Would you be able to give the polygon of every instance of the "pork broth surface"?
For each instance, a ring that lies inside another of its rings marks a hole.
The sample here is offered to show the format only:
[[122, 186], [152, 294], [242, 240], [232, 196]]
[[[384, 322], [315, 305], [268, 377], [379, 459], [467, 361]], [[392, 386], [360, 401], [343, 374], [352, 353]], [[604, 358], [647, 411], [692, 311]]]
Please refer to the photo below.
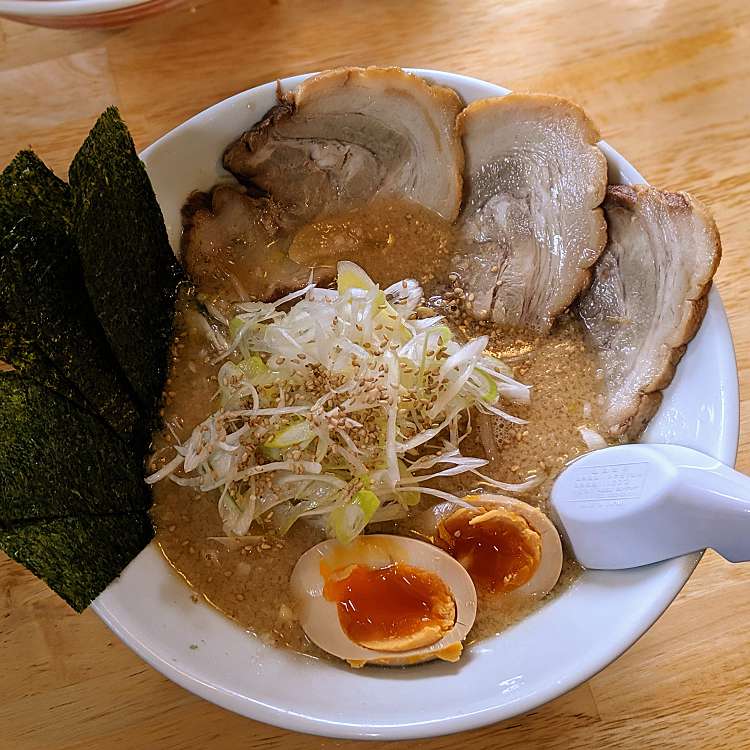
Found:
[[[504, 404], [506, 410], [529, 421], [519, 426], [494, 417], [478, 426], [462, 447], [465, 454], [485, 456], [484, 444], [495, 443], [486, 473], [499, 480], [517, 482], [542, 471], [545, 482], [521, 498], [546, 510], [551, 482], [565, 463], [586, 449], [577, 428], [582, 425], [597, 429], [598, 366], [593, 352], [586, 346], [582, 329], [573, 318], [563, 318], [548, 336], [538, 337], [495, 329], [487, 323], [475, 323], [461, 316], [461, 280], [451, 273], [450, 259], [458, 241], [452, 226], [427, 210], [403, 202], [385, 201], [305, 226], [291, 242], [293, 259], [320, 267], [345, 259], [359, 263], [382, 287], [407, 276], [418, 278], [430, 303], [446, 314], [458, 335], [490, 334], [490, 349], [513, 367], [515, 377], [533, 387], [531, 405]], [[299, 521], [283, 538], [275, 535], [271, 527], [255, 526], [248, 537], [230, 538], [224, 533], [217, 509], [218, 493], [205, 494], [166, 480], [155, 485], [152, 513], [161, 550], [172, 566], [192, 586], [196, 600], [200, 596], [266, 642], [283, 645], [309, 655], [321, 656], [296, 622], [288, 583], [293, 568], [302, 553], [326, 537], [322, 531]], [[225, 310], [237, 297], [236, 285], [228, 283], [208, 300], [200, 297], [201, 289], [184, 292], [178, 307], [172, 365], [165, 398], [164, 416], [168, 428], [156, 438], [152, 466], [159, 467], [177, 438], [181, 441], [217, 406], [211, 399], [218, 387], [209, 339], [213, 333], [198, 307], [203, 302]], [[500, 632], [535, 608], [540, 602], [480, 593], [477, 619], [469, 640], [476, 640]], [[493, 491], [476, 479], [458, 478], [449, 489], [459, 493]], [[424, 537], [409, 518], [378, 530]], [[555, 593], [576, 580], [577, 566], [567, 559]]]

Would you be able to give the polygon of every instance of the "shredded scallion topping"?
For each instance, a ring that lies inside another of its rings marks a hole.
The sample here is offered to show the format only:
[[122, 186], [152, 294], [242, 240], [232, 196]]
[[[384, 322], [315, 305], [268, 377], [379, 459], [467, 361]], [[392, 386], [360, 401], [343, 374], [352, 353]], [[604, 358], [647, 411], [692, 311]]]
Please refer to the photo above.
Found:
[[[221, 321], [225, 336], [211, 336], [217, 355], [220, 407], [192, 431], [190, 438], [175, 448], [176, 456], [148, 478], [150, 484], [167, 478], [219, 495], [218, 508], [227, 535], [247, 535], [254, 521], [271, 513], [275, 528], [283, 534], [300, 518], [314, 519], [344, 543], [350, 541], [371, 523], [405, 517], [424, 495], [466, 505], [458, 496], [429, 486], [429, 480], [471, 472], [492, 485], [493, 480], [477, 472], [488, 461], [461, 454], [460, 445], [471, 429], [470, 409], [522, 423], [499, 406], [502, 401], [529, 402], [529, 388], [513, 379], [506, 365], [486, 351], [486, 335], [459, 345], [441, 316], [422, 317], [423, 290], [415, 280], [403, 280], [382, 291], [356, 263], [339, 262], [337, 290], [307, 286], [273, 303], [251, 302], [238, 303], [234, 319]], [[502, 489], [511, 492], [515, 486], [502, 482]], [[517, 488], [529, 489], [529, 481]]]

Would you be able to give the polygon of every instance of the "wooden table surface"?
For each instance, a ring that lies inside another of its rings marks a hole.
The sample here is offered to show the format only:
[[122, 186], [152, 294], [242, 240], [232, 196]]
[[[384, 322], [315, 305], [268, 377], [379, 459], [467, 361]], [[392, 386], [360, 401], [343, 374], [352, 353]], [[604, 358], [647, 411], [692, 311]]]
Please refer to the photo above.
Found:
[[[658, 187], [690, 190], [712, 208], [723, 237], [724, 255], [717, 281], [729, 315], [738, 355], [744, 420], [737, 467], [750, 473], [750, 408], [750, 312], [748, 304], [750, 277], [750, 6], [746, 0], [514, 0], [423, 0], [368, 2], [360, 0], [202, 0], [122, 31], [52, 31], [0, 21], [0, 163], [30, 144], [60, 175], [99, 112], [112, 102], [118, 105], [142, 148], [186, 118], [233, 93], [277, 77], [341, 65], [378, 64], [429, 67], [472, 75], [516, 89], [559, 93], [585, 106], [605, 137]], [[294, 734], [236, 716], [201, 700], [163, 678], [120, 643], [91, 611], [77, 616], [29, 574], [0, 554], [0, 749], [55, 750], [266, 748], [347, 748], [353, 744]], [[668, 612], [633, 648], [589, 682], [528, 715], [463, 735], [408, 744], [420, 748], [587, 748], [750, 748], [750, 565], [731, 566], [710, 552]]]

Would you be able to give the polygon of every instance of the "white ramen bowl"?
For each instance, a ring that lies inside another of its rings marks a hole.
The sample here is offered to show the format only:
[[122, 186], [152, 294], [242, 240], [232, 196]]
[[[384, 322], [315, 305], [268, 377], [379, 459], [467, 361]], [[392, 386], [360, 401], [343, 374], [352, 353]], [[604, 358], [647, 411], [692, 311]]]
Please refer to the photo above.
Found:
[[[627, 649], [657, 620], [686, 582], [701, 556], [694, 554], [626, 572], [587, 572], [569, 589], [502, 634], [469, 647], [458, 664], [432, 663], [404, 669], [369, 667], [356, 672], [344, 664], [320, 660], [264, 645], [206, 604], [192, 602], [189, 588], [169, 567], [153, 543], [98, 598], [92, 607], [114, 632], [153, 667], [192, 692], [239, 714], [292, 730], [344, 738], [404, 739], [438, 735], [474, 728], [529, 711], [586, 681]], [[644, 439], [653, 442], [677, 443], [699, 449], [733, 466], [738, 438], [738, 381], [731, 335], [718, 292], [713, 289], [704, 323], [688, 350]], [[220, 167], [224, 147], [261, 117], [275, 103], [276, 81], [236, 95], [202, 112], [157, 141], [142, 154], [164, 214], [173, 248], [179, 248], [180, 208], [191, 189], [207, 189], [228, 174]], [[466, 101], [506, 94], [507, 89], [471, 78], [429, 70], [415, 70], [426, 79], [454, 88]], [[644, 182], [636, 170], [611, 147], [601, 143], [608, 160], [610, 182]], [[306, 76], [281, 80], [284, 90], [295, 88]]]

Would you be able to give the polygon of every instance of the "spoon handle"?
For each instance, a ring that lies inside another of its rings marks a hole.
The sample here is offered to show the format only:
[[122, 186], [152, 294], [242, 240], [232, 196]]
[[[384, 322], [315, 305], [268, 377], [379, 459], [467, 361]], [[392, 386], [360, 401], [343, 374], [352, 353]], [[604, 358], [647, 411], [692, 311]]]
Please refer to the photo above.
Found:
[[704, 539], [703, 546], [712, 548], [731, 562], [750, 561], [750, 478], [726, 465], [699, 454], [703, 458], [702, 465], [684, 465], [680, 468], [673, 498], [680, 512], [686, 515], [685, 520], [701, 531]]

